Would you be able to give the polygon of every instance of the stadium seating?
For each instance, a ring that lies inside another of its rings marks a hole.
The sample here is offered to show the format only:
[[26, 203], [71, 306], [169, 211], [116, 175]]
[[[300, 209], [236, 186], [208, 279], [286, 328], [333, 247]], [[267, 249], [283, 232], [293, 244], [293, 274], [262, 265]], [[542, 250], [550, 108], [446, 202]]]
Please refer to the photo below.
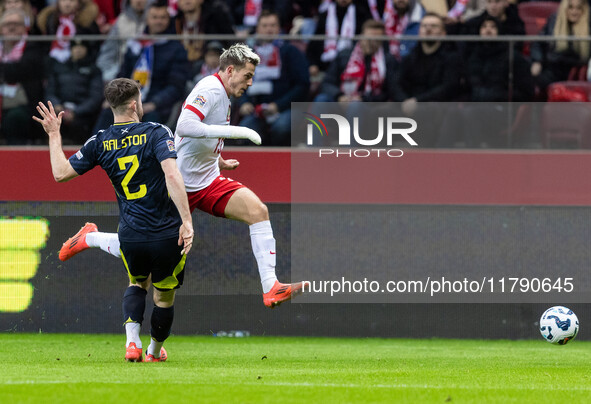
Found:
[[547, 1], [535, 1], [533, 2], [523, 2], [518, 5], [518, 11], [520, 18], [525, 22], [525, 27], [526, 35], [538, 35], [545, 24], [549, 16], [556, 12], [559, 4], [560, 3]]
[[587, 81], [587, 72], [588, 68], [587, 64], [582, 66], [577, 66], [573, 67], [569, 73], [568, 81]]
[[[545, 148], [564, 146], [588, 149], [591, 149], [591, 103], [585, 102], [548, 102], [543, 106], [542, 115], [542, 122], [540, 134], [542, 143]], [[553, 86], [561, 85], [570, 90], [578, 92], [585, 92], [586, 97], [591, 97], [591, 83], [583, 82], [561, 82], [550, 85]], [[548, 90], [551, 92], [552, 88]]]

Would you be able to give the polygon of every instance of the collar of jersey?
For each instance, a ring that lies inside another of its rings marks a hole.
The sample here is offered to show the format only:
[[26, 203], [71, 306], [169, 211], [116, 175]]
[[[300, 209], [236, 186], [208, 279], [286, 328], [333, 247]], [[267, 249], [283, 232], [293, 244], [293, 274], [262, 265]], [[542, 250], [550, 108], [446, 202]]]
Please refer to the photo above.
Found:
[[130, 122], [115, 123], [112, 125], [125, 125], [135, 123], [134, 121], [128, 121]]

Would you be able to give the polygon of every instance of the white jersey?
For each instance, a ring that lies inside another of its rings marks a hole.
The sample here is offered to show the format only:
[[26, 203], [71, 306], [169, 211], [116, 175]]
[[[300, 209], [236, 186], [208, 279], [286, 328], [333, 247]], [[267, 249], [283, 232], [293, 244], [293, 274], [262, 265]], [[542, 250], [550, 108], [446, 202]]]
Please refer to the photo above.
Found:
[[207, 125], [229, 125], [230, 119], [230, 99], [217, 72], [199, 81], [184, 102], [182, 110], [178, 120], [177, 127], [191, 124], [191, 131], [195, 127], [196, 136], [188, 137], [182, 137], [178, 135], [178, 129], [175, 135], [175, 143], [177, 154], [177, 164], [183, 178], [187, 192], [198, 191], [207, 187], [220, 175], [219, 163], [219, 157], [224, 145], [224, 139], [201, 136], [200, 132], [207, 129]]

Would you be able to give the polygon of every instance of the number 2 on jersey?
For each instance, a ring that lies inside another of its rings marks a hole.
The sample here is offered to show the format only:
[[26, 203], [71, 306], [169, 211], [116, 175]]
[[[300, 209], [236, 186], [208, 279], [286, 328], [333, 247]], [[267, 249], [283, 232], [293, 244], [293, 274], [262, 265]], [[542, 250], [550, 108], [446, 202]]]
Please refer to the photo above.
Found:
[[133, 155], [129, 156], [121, 157], [117, 159], [119, 167], [122, 171], [126, 169], [127, 164], [131, 164], [129, 170], [121, 182], [122, 187], [126, 197], [129, 200], [138, 199], [144, 197], [147, 193], [147, 188], [145, 184], [140, 185], [138, 192], [130, 192], [128, 185], [139, 166], [137, 155]]

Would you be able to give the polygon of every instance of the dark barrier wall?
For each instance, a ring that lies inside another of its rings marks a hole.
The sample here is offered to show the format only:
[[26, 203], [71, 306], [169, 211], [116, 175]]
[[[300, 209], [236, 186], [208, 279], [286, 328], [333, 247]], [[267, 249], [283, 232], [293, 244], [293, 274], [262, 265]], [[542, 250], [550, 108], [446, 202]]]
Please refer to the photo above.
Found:
[[[342, 336], [504, 338], [539, 338], [536, 323], [548, 304], [309, 304], [303, 299], [271, 311], [262, 305], [256, 265], [251, 253], [247, 227], [242, 224], [212, 217], [195, 212], [196, 243], [187, 265], [186, 283], [179, 293], [174, 332], [178, 334], [204, 334], [233, 329], [247, 330], [256, 335], [319, 335]], [[6, 218], [26, 216], [45, 219], [50, 227], [46, 245], [40, 252], [40, 261], [30, 282], [34, 289], [30, 304], [22, 312], [0, 313], [0, 331], [57, 332], [121, 332], [121, 297], [127, 282], [126, 273], [120, 261], [96, 249], [85, 252], [63, 264], [56, 257], [62, 242], [88, 221], [95, 221], [102, 231], [115, 231], [117, 224], [117, 207], [113, 200], [113, 192], [102, 174], [97, 174], [95, 182], [86, 178], [74, 180], [70, 185], [54, 184], [50, 172], [47, 151], [0, 151], [7, 170], [2, 180], [0, 214]], [[573, 223], [591, 216], [591, 208], [571, 205], [591, 205], [585, 176], [568, 173], [576, 168], [581, 173], [588, 172], [591, 154], [550, 154], [542, 153], [540, 158], [562, 156], [563, 165], [557, 162], [555, 175], [546, 181], [536, 179], [537, 189], [527, 191], [540, 195], [539, 207], [522, 206], [509, 200], [523, 197], [517, 193], [507, 196], [504, 206], [463, 206], [455, 201], [450, 205], [435, 204], [426, 197], [405, 208], [420, 220], [421, 214], [435, 227], [441, 227], [450, 211], [467, 213], [471, 216], [487, 215], [489, 223], [504, 221], [510, 226], [518, 224], [521, 212], [559, 217]], [[285, 196], [285, 182], [289, 180], [289, 154], [280, 152], [254, 153], [227, 151], [226, 157], [237, 157], [243, 163], [233, 176], [252, 186], [270, 205], [271, 217], [277, 242], [279, 278], [289, 280], [291, 212]], [[589, 235], [584, 225], [556, 229], [555, 237], [565, 236], [569, 240], [578, 240], [574, 247], [588, 243]], [[584, 325], [591, 324], [588, 304], [568, 304], [579, 316], [582, 326], [581, 339], [590, 339]], [[559, 253], [571, 258], [565, 265], [577, 265], [576, 271], [584, 270], [586, 256], [574, 256], [567, 245]], [[468, 239], [487, 231], [476, 221], [477, 225], [461, 228], [462, 237]], [[513, 176], [524, 178], [536, 162], [528, 152], [523, 171], [513, 171]], [[536, 238], [536, 227], [522, 232], [524, 249], [530, 248], [528, 243]], [[465, 173], [471, 170], [478, 176], [473, 164], [480, 160], [472, 158], [467, 166], [455, 168]], [[442, 153], [424, 154], [425, 161], [436, 159], [441, 164]], [[520, 156], [513, 152], [514, 158], [503, 166], [519, 167]], [[547, 192], [558, 177], [562, 192]], [[459, 156], [450, 154], [446, 159], [456, 167]], [[102, 187], [104, 195], [88, 197], [98, 187]], [[23, 170], [23, 159], [29, 159], [33, 168]], [[485, 179], [495, 177], [494, 173], [480, 171]], [[497, 205], [498, 201], [482, 201], [480, 205]], [[428, 177], [428, 172], [415, 172], [418, 177]], [[19, 199], [23, 197], [37, 194], [37, 199]], [[284, 189], [281, 195], [272, 196], [278, 189]], [[264, 163], [270, 160], [275, 164], [267, 168]], [[79, 190], [79, 186], [89, 187], [88, 192]], [[61, 193], [61, 186], [72, 187]], [[438, 173], [447, 169], [439, 165]], [[530, 265], [537, 264], [534, 256]]]

